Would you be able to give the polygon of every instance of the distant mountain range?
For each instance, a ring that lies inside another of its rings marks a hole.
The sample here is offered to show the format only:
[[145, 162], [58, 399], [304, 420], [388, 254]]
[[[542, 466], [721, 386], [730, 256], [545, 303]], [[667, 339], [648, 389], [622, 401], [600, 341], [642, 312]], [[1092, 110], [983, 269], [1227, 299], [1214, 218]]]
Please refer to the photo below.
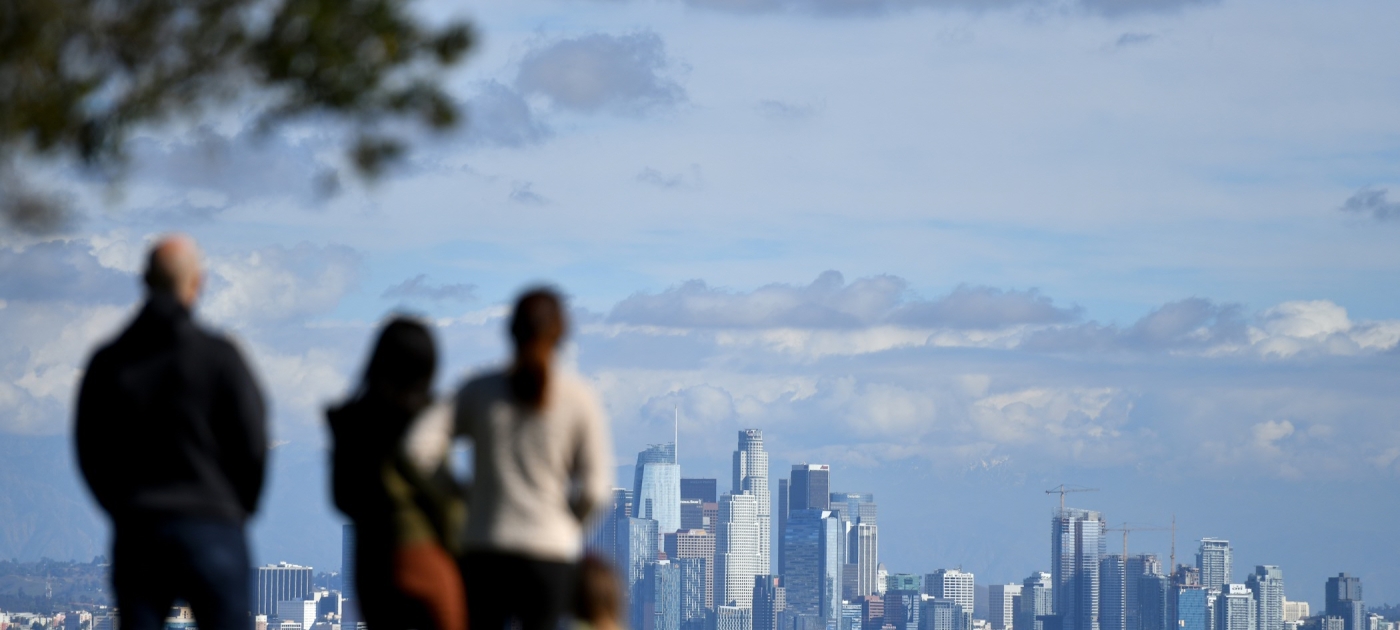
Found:
[[33, 436], [3, 435], [0, 439], [0, 558], [24, 562], [44, 559], [88, 561], [106, 552], [106, 527], [103, 516], [80, 481], [71, 444], [65, 436]]

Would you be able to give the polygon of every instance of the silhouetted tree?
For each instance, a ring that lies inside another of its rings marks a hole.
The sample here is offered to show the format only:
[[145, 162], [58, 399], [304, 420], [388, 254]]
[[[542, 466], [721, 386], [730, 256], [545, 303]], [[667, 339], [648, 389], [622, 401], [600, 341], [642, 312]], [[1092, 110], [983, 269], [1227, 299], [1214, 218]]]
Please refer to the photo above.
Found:
[[235, 101], [257, 103], [259, 125], [265, 129], [296, 117], [320, 113], [348, 122], [354, 130], [347, 149], [358, 173], [371, 178], [406, 149], [403, 135], [385, 131], [386, 124], [410, 120], [436, 130], [451, 127], [460, 119], [457, 107], [439, 86], [441, 71], [457, 63], [473, 42], [468, 24], [458, 22], [431, 29], [409, 13], [404, 0], [4, 0], [0, 2], [0, 212], [9, 226], [30, 232], [59, 228], [68, 216], [62, 202], [29, 186], [19, 168], [27, 160], [74, 160], [111, 181], [119, 180], [126, 157], [125, 144], [133, 129], [184, 116], [196, 116]]

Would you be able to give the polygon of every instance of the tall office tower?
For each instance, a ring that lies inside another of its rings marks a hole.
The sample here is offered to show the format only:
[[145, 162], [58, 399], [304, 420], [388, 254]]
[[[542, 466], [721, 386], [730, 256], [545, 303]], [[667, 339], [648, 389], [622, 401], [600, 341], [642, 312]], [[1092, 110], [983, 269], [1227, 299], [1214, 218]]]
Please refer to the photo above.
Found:
[[1123, 590], [1124, 594], [1124, 614], [1125, 630], [1143, 630], [1142, 621], [1142, 605], [1139, 589], [1143, 575], [1161, 575], [1161, 562], [1155, 554], [1129, 555], [1126, 561]]
[[708, 502], [702, 504], [703, 513], [705, 525], [705, 530], [713, 536], [717, 536], [718, 532], [719, 514], [719, 507], [717, 502]]
[[753, 630], [752, 615], [752, 608], [724, 605], [720, 605], [715, 612], [715, 630]]
[[779, 575], [786, 573], [782, 537], [787, 528], [787, 519], [790, 511], [789, 488], [789, 480], [781, 478], [778, 482], [777, 514], [775, 517], [778, 522], [778, 533], [779, 539], [777, 547], [777, 561]]
[[1100, 512], [1073, 508], [1067, 508], [1057, 511], [1052, 520], [1052, 579], [1054, 584], [1055, 602], [1054, 614], [1058, 617], [1062, 630], [1099, 630], [1099, 561], [1105, 555], [1106, 543], [1104, 532], [1106, 524]]
[[357, 626], [359, 619], [358, 608], [359, 604], [356, 593], [356, 583], [355, 566], [356, 562], [355, 545], [355, 532], [353, 524], [342, 524], [342, 564], [340, 569], [342, 599], [348, 602], [343, 606], [341, 624], [345, 630], [354, 630]]
[[1331, 617], [1338, 617], [1343, 619], [1345, 626], [1345, 630], [1367, 630], [1366, 615], [1362, 594], [1362, 586], [1359, 578], [1349, 576], [1344, 572], [1337, 576], [1329, 578], [1326, 585], [1325, 615]]
[[1125, 578], [1123, 557], [1117, 554], [1107, 554], [1100, 561], [1100, 584], [1099, 625], [1101, 630], [1126, 630], [1126, 605]]
[[845, 525], [834, 512], [827, 510], [803, 509], [790, 511], [786, 530], [783, 537], [787, 570], [783, 577], [787, 593], [787, 605], [792, 614], [818, 617], [834, 625], [839, 619], [841, 596], [840, 588], [845, 556]]
[[967, 611], [973, 611], [975, 593], [974, 574], [956, 569], [940, 569], [925, 576], [924, 581], [924, 592], [934, 597], [950, 599]]
[[706, 616], [711, 607], [707, 603], [707, 598], [711, 584], [707, 579], [712, 579], [712, 574], [706, 571], [712, 565], [704, 558], [678, 558], [670, 561], [677, 566], [680, 583], [680, 623], [683, 630], [703, 630], [706, 623]]
[[[733, 480], [731, 493], [735, 494], [748, 493], [756, 497], [760, 565], [755, 575], [771, 573], [771, 519], [772, 503], [768, 486], [768, 455], [763, 449], [762, 431], [758, 429], [745, 429], [738, 432], [738, 447], [733, 456]], [[745, 581], [743, 589], [750, 592], [752, 576]]]
[[888, 582], [889, 574], [885, 565], [882, 562], [877, 564], [876, 575], [877, 594], [883, 595], [888, 589]]
[[1020, 600], [1020, 607], [1017, 613], [1015, 624], [1016, 630], [1045, 630], [1044, 618], [1053, 615], [1054, 605], [1054, 595], [1052, 574], [1044, 572], [1034, 572], [1022, 584]]
[[619, 536], [622, 547], [619, 554], [619, 558], [625, 558], [625, 563], [620, 563], [616, 568], [624, 586], [630, 609], [629, 624], [631, 628], [642, 628], [650, 623], [646, 606], [650, 598], [646, 591], [646, 574], [648, 565], [654, 564], [659, 560], [655, 542], [658, 537], [656, 520], [628, 517], [626, 530], [619, 525]]
[[1018, 584], [997, 584], [989, 586], [988, 593], [988, 619], [992, 630], [1011, 630], [1015, 625], [1015, 617], [1020, 604], [1020, 600], [1023, 586]]
[[809, 464], [804, 463], [792, 465], [789, 487], [789, 511], [808, 509], [821, 510], [829, 510], [830, 486], [830, 466], [823, 464]]
[[1255, 568], [1254, 573], [1248, 576], [1245, 584], [1252, 592], [1256, 601], [1256, 618], [1259, 630], [1284, 630], [1284, 587], [1282, 571], [1277, 565], [1260, 565]]
[[[638, 455], [635, 473], [636, 483], [634, 487], [634, 513], [636, 517], [656, 520], [661, 533], [673, 532], [681, 527], [680, 508], [681, 495], [680, 488], [680, 467], [675, 462], [675, 445], [671, 444], [651, 445]], [[659, 539], [657, 545], [659, 550], [661, 543]]]
[[665, 553], [669, 559], [703, 559], [703, 605], [705, 609], [713, 609], [714, 602], [715, 537], [703, 530], [692, 529], [665, 534]]
[[295, 565], [283, 562], [277, 564], [258, 567], [256, 571], [256, 609], [254, 614], [273, 616], [277, 615], [277, 603], [283, 601], [296, 601], [309, 598], [312, 592], [313, 575], [311, 567]]
[[[1179, 630], [1214, 630], [1211, 620], [1211, 611], [1213, 607], [1209, 602], [1210, 591], [1198, 585], [1177, 584], [1172, 586], [1173, 598], [1176, 610], [1174, 615], [1176, 626]], [[1169, 608], [1169, 616], [1173, 615]]]
[[1230, 583], [1232, 579], [1232, 551], [1228, 540], [1208, 538], [1201, 539], [1200, 549], [1196, 557], [1202, 586], [1209, 590], [1221, 591], [1225, 585]]
[[919, 626], [922, 598], [922, 594], [916, 589], [908, 590], [892, 589], [887, 591], [884, 597], [884, 611], [885, 625], [892, 625], [897, 630], [919, 630]]
[[972, 618], [971, 611], [965, 609], [952, 599], [935, 597], [921, 602], [921, 616], [919, 624], [919, 630], [972, 630]]
[[899, 573], [886, 576], [886, 592], [898, 590], [905, 590], [923, 593], [923, 582], [920, 576], [915, 574]]
[[844, 520], [853, 523], [862, 523], [877, 524], [877, 506], [872, 493], [854, 493], [832, 492], [829, 496], [830, 509], [839, 513]]
[[681, 478], [681, 500], [697, 500], [703, 503], [714, 503], [718, 502], [717, 485], [717, 480], [712, 478]]
[[699, 500], [693, 499], [682, 499], [680, 503], [680, 528], [676, 531], [681, 531], [695, 529], [705, 529], [704, 507], [704, 503]]
[[779, 624], [780, 614], [786, 610], [786, 590], [780, 577], [772, 575], [755, 576], [755, 583], [753, 589], [753, 630], [782, 630]]
[[1257, 607], [1252, 592], [1243, 584], [1225, 584], [1216, 600], [1215, 610], [1216, 630], [1256, 630], [1256, 611]]
[[877, 594], [879, 590], [877, 582], [877, 569], [879, 565], [878, 538], [878, 527], [872, 523], [858, 522], [850, 528], [849, 534], [847, 563], [855, 565], [856, 573], [855, 596], [870, 595]]
[[599, 516], [591, 525], [585, 535], [585, 548], [588, 552], [605, 559], [615, 567], [621, 568], [625, 563], [625, 556], [621, 554], [620, 535], [625, 537], [627, 518], [631, 517], [632, 490], [614, 487], [612, 491], [610, 503], [601, 507]]
[[714, 599], [716, 607], [731, 606], [747, 609], [751, 607], [752, 587], [755, 576], [768, 574], [762, 561], [762, 552], [766, 547], [761, 540], [766, 533], [762, 530], [759, 517], [759, 501], [757, 495], [750, 493], [721, 495], [719, 505], [719, 522], [715, 553]]
[[[841, 569], [841, 599], [845, 601], [854, 601], [859, 595], [858, 591], [859, 581], [858, 564], [844, 563]], [[846, 537], [846, 545], [848, 557], [850, 554], [850, 546], [852, 543], [851, 534], [848, 530]]]
[[638, 627], [642, 630], [680, 630], [681, 614], [680, 576], [679, 567], [668, 560], [662, 560], [646, 565], [643, 593], [646, 600], [642, 617], [645, 625]]
[[1168, 625], [1168, 590], [1170, 586], [1169, 579], [1165, 576], [1158, 574], [1141, 575], [1138, 579], [1138, 589], [1137, 593], [1139, 622], [1141, 630], [1175, 630]]

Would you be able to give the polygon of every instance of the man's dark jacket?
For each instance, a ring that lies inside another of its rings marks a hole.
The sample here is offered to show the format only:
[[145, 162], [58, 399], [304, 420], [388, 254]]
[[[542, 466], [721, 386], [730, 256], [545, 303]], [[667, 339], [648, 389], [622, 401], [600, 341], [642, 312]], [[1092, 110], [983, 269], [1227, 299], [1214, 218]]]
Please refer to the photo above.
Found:
[[202, 517], [241, 523], [255, 511], [263, 483], [267, 442], [263, 399], [239, 352], [230, 342], [195, 325], [187, 309], [168, 293], [154, 292], [138, 316], [121, 336], [94, 355], [84, 378], [78, 401], [75, 433], [80, 467], [99, 503], [117, 522], [174, 517]]

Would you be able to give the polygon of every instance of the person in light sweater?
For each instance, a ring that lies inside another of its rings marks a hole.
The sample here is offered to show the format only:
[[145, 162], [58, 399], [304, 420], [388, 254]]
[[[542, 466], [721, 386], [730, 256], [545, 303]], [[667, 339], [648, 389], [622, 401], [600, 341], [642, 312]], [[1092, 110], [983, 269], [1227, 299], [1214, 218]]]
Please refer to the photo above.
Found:
[[455, 432], [474, 443], [474, 469], [462, 565], [468, 597], [469, 626], [474, 630], [501, 630], [514, 619], [523, 630], [554, 630], [561, 615], [570, 609], [586, 518], [610, 494], [614, 465], [607, 419], [592, 389], [578, 376], [555, 366], [555, 354], [568, 329], [560, 295], [546, 288], [525, 292], [516, 303], [509, 330], [515, 353], [510, 367], [476, 376], [462, 387], [455, 401]]

